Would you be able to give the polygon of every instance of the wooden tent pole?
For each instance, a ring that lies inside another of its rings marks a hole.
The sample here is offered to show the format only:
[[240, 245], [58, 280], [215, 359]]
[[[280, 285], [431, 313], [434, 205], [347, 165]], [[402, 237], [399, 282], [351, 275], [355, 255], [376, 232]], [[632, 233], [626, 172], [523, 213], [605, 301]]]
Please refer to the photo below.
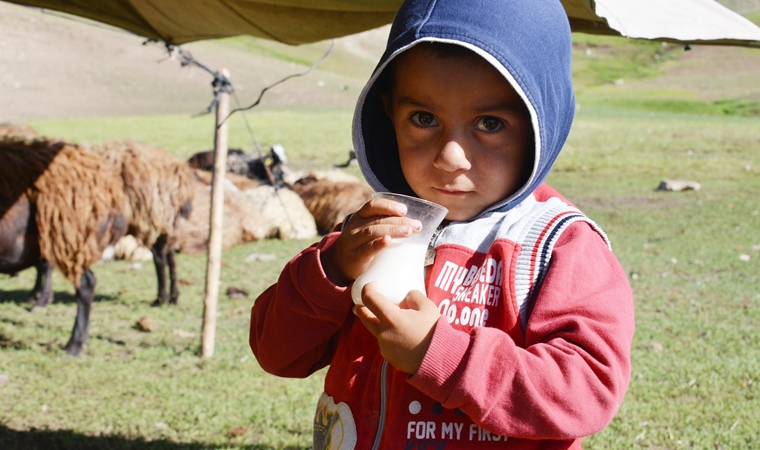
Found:
[[[216, 329], [216, 320], [221, 268], [223, 228], [224, 196], [224, 184], [226, 173], [228, 146], [228, 125], [227, 121], [219, 125], [228, 115], [229, 109], [230, 93], [222, 91], [220, 94], [216, 109], [214, 160], [211, 195], [210, 228], [208, 250], [202, 341], [202, 358], [211, 358], [214, 354], [214, 349]], [[229, 71], [223, 68], [220, 72], [229, 79]]]

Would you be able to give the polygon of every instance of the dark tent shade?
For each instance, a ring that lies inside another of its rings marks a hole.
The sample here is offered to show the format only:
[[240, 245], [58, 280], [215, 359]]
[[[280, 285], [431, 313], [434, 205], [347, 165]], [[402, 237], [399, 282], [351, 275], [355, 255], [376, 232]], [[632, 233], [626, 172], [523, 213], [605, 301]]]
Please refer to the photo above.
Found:
[[403, 0], [268, 0], [258, 1], [236, 0], [30, 0], [10, 0], [11, 3], [55, 10], [95, 20], [125, 29], [139, 35], [177, 45], [193, 41], [241, 35], [249, 35], [273, 40], [289, 44], [303, 44], [352, 34], [382, 26], [392, 21]]
[[[300, 44], [353, 34], [381, 26], [391, 22], [403, 0], [6, 0], [12, 3], [55, 10], [95, 20], [125, 29], [139, 35], [177, 45], [193, 41], [241, 35], [249, 35], [292, 44]], [[743, 17], [712, 0], [562, 0], [573, 31], [695, 44], [712, 44], [760, 47], [760, 28]]]

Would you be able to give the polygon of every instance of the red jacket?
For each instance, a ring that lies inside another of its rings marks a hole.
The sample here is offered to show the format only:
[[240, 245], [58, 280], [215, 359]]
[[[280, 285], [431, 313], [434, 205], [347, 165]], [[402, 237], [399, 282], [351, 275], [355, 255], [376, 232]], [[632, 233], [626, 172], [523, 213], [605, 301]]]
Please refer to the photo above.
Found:
[[411, 377], [387, 364], [381, 356], [375, 339], [351, 313], [350, 288], [334, 286], [326, 277], [320, 263], [320, 252], [334, 242], [339, 233], [333, 233], [290, 260], [276, 283], [258, 297], [252, 311], [250, 345], [263, 369], [283, 377], [304, 377], [330, 364], [315, 418], [315, 448], [347, 448], [463, 449], [467, 448], [552, 449], [580, 448], [581, 438], [599, 431], [612, 420], [622, 401], [630, 379], [630, 349], [634, 328], [632, 295], [627, 278], [600, 229], [545, 184], [519, 206], [503, 213], [496, 212], [468, 223], [451, 223], [436, 239], [436, 258], [426, 273], [426, 292], [442, 313], [420, 370]]

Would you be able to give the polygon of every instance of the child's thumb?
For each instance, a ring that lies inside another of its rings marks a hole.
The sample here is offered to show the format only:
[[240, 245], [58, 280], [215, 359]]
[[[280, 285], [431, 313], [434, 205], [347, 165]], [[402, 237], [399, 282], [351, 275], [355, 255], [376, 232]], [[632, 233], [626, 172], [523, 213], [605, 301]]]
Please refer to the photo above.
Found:
[[422, 311], [430, 308], [437, 309], [434, 303], [418, 290], [413, 290], [408, 293], [404, 299], [400, 302], [399, 307], [403, 309], [409, 309], [413, 310]]

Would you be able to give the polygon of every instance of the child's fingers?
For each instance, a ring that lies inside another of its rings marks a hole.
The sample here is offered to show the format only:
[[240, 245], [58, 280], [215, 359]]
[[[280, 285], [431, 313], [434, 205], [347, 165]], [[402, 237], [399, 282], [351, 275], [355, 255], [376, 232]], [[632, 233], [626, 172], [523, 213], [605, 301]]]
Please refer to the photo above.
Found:
[[427, 312], [438, 309], [434, 302], [433, 302], [418, 290], [411, 290], [398, 306], [402, 309], [406, 309]]
[[[381, 198], [376, 198], [367, 202], [355, 213], [351, 219], [365, 219], [365, 221], [375, 221], [379, 218], [386, 218], [388, 223], [397, 223], [394, 219], [404, 217], [408, 211], [405, 204]], [[404, 223], [411, 224], [411, 222], [405, 218], [402, 222]], [[415, 220], [412, 222], [420, 222]]]
[[359, 218], [353, 223], [351, 223], [348, 232], [360, 238], [368, 241], [384, 235], [388, 235], [394, 238], [400, 238], [407, 237], [417, 231], [421, 230], [422, 226], [419, 220], [402, 217], [384, 216], [373, 216], [366, 218]]
[[381, 354], [396, 368], [410, 374], [416, 373], [420, 366], [429, 346], [434, 328], [440, 317], [439, 310], [435, 304], [419, 291], [411, 291], [402, 302], [403, 309], [388, 301], [377, 290], [375, 283], [368, 283], [363, 289], [362, 293], [363, 307], [354, 310], [357, 315], [371, 334], [377, 339]]
[[391, 244], [392, 239], [389, 235], [384, 235], [377, 239], [365, 243], [357, 248], [353, 251], [354, 255], [359, 258], [372, 258], [384, 248]]
[[394, 238], [400, 238], [407, 237], [421, 230], [422, 228], [421, 222], [417, 220], [404, 218], [399, 219], [395, 217], [395, 220], [390, 220], [382, 219], [377, 221], [368, 227], [368, 232], [373, 235], [388, 235]]
[[[361, 229], [363, 233], [368, 233], [374, 236], [381, 234], [387, 234], [393, 237], [401, 237], [411, 234], [412, 231], [417, 231], [421, 229], [421, 223], [417, 220], [405, 218], [407, 208], [404, 204], [385, 199], [373, 199], [366, 203], [354, 214], [349, 222], [355, 229]], [[411, 227], [411, 230], [405, 230], [401, 231], [401, 236], [397, 236], [399, 227]]]
[[373, 336], [375, 336], [379, 333], [379, 329], [380, 325], [377, 318], [369, 309], [362, 305], [354, 305], [353, 310], [354, 315], [359, 319]]
[[351, 231], [346, 231], [346, 243], [344, 247], [354, 258], [365, 259], [370, 259], [377, 255], [381, 250], [391, 245], [393, 239], [408, 237], [420, 229], [407, 225], [397, 225], [378, 223]]
[[391, 322], [390, 317], [392, 317], [394, 310], [398, 310], [398, 306], [388, 301], [380, 292], [377, 288], [377, 282], [369, 282], [362, 289], [362, 302], [366, 308], [376, 317], [380, 325]]
[[383, 215], [402, 217], [406, 214], [407, 210], [406, 206], [404, 204], [386, 199], [373, 199], [363, 205], [356, 214], [357, 214], [363, 217], [367, 217]]

